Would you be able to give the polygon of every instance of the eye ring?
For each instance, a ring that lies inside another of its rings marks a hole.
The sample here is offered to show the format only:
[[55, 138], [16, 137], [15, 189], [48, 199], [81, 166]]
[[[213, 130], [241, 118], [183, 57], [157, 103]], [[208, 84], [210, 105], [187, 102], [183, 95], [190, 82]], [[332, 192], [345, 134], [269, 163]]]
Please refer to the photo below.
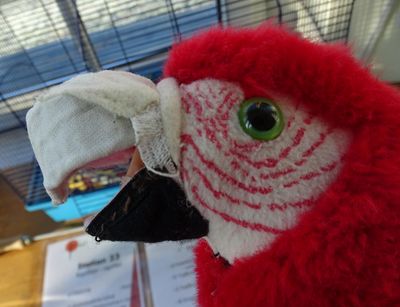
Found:
[[254, 139], [265, 141], [269, 141], [278, 137], [284, 129], [284, 121], [283, 114], [279, 107], [272, 101], [268, 99], [259, 97], [255, 97], [244, 101], [241, 105], [238, 114], [240, 125], [244, 132]]

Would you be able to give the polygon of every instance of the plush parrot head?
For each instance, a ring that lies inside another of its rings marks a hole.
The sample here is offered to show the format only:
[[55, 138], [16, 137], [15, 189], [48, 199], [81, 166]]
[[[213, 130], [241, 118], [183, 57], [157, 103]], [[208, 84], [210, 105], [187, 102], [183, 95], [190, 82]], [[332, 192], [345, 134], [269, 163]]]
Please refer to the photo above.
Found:
[[[146, 85], [153, 93], [146, 93], [144, 103], [137, 94], [132, 100], [137, 107], [129, 114], [135, 134], [135, 142], [147, 167], [131, 180], [108, 206], [90, 223], [87, 231], [100, 239], [145, 241], [178, 240], [205, 236], [208, 242], [199, 246], [198, 256], [200, 297], [203, 304], [207, 305], [211, 296], [220, 301], [220, 306], [259, 306], [267, 301], [275, 302], [278, 307], [288, 302], [279, 298], [284, 291], [278, 289], [284, 282], [289, 292], [299, 285], [298, 294], [310, 284], [315, 296], [326, 275], [335, 295], [340, 287], [353, 287], [370, 291], [373, 283], [382, 281], [395, 271], [392, 267], [382, 268], [379, 263], [400, 263], [393, 252], [397, 247], [400, 215], [396, 200], [400, 197], [400, 143], [397, 139], [400, 132], [400, 99], [397, 92], [380, 82], [351, 56], [344, 46], [312, 43], [277, 27], [263, 26], [255, 29], [213, 29], [181, 43], [173, 48], [166, 63], [163, 80], [156, 86]], [[268, 289], [261, 298], [252, 296], [251, 305], [242, 291], [254, 282], [268, 283]], [[361, 273], [358, 265], [367, 266], [376, 278], [373, 282]], [[344, 286], [339, 286], [342, 276], [357, 276]], [[238, 292], [244, 296], [230, 299], [226, 295]], [[229, 269], [219, 263], [218, 258], [229, 264]], [[117, 107], [131, 110], [128, 103]], [[233, 275], [245, 282], [232, 281]], [[223, 288], [220, 299], [215, 291]], [[109, 112], [114, 110], [108, 105], [102, 104]]]
[[[340, 184], [346, 189], [339, 193], [350, 193], [355, 189], [368, 191], [371, 187], [357, 171], [360, 165], [373, 163], [369, 159], [384, 136], [376, 133], [382, 130], [381, 119], [391, 114], [387, 110], [390, 103], [374, 96], [376, 80], [348, 54], [344, 47], [314, 44], [276, 28], [261, 27], [255, 30], [213, 30], [176, 46], [172, 51], [165, 69], [165, 75], [176, 79], [180, 85], [182, 112], [181, 153], [180, 158], [180, 178], [187, 196], [190, 201], [209, 222], [208, 240], [214, 251], [233, 263], [235, 259], [255, 254], [271, 245], [274, 240], [296, 226], [305, 214], [315, 208], [321, 200], [334, 193], [338, 193], [337, 188]], [[362, 150], [356, 149], [361, 142]]]
[[180, 86], [182, 113], [180, 152], [180, 181], [190, 202], [210, 224], [206, 242], [200, 243], [197, 249], [197, 268], [200, 305], [208, 306], [356, 306], [397, 304], [400, 300], [400, 281], [398, 277], [400, 238], [400, 141], [400, 96], [397, 92], [374, 77], [367, 68], [356, 61], [344, 46], [313, 43], [280, 29], [263, 26], [248, 30], [216, 29], [188, 40], [173, 48], [165, 68], [165, 76], [175, 79]]

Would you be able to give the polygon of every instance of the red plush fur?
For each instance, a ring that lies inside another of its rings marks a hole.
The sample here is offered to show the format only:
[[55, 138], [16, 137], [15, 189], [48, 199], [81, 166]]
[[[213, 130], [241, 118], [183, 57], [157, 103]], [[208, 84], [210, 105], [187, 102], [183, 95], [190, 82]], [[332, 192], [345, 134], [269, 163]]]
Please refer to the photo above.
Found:
[[313, 44], [279, 28], [264, 26], [253, 30], [215, 29], [197, 36], [174, 47], [165, 68], [165, 76], [175, 77], [179, 83], [186, 83], [205, 78], [212, 78], [234, 82], [241, 86], [247, 97], [260, 96], [283, 96], [302, 104], [331, 124], [352, 131], [353, 139], [345, 159], [342, 171], [337, 179], [320, 198], [314, 208], [302, 216], [297, 226], [285, 232], [269, 248], [258, 254], [235, 262], [232, 266], [226, 266], [223, 261], [214, 257], [206, 242], [201, 242], [197, 248], [198, 297], [200, 306], [395, 306], [400, 304], [400, 97], [398, 93], [378, 80], [352, 58], [343, 46]]

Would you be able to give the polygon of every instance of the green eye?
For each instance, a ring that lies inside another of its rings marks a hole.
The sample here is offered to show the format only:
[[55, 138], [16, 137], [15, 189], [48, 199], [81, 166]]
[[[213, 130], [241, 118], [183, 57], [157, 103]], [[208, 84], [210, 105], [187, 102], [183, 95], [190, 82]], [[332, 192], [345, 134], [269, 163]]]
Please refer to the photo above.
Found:
[[253, 98], [246, 100], [241, 104], [238, 114], [240, 124], [245, 133], [255, 139], [267, 141], [272, 140], [278, 137], [284, 128], [284, 124], [283, 115], [279, 107], [270, 100], [263, 98]]

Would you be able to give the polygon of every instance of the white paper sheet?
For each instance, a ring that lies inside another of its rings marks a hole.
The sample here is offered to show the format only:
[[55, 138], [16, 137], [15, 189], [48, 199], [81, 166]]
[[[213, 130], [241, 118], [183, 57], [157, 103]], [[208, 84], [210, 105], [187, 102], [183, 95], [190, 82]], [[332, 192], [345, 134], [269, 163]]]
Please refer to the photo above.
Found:
[[191, 307], [196, 306], [196, 292], [194, 266], [193, 248], [196, 242], [194, 241], [188, 241], [183, 243], [167, 242], [152, 244], [146, 244], [146, 250], [151, 288], [152, 292], [154, 307]]
[[50, 244], [47, 249], [43, 294], [43, 307], [103, 307], [115, 306], [120, 307], [139, 306], [132, 302], [131, 293], [132, 286], [137, 281], [133, 281], [134, 269], [136, 256], [134, 243], [120, 243], [103, 241], [99, 243], [95, 242], [93, 238], [87, 235], [80, 236]]

